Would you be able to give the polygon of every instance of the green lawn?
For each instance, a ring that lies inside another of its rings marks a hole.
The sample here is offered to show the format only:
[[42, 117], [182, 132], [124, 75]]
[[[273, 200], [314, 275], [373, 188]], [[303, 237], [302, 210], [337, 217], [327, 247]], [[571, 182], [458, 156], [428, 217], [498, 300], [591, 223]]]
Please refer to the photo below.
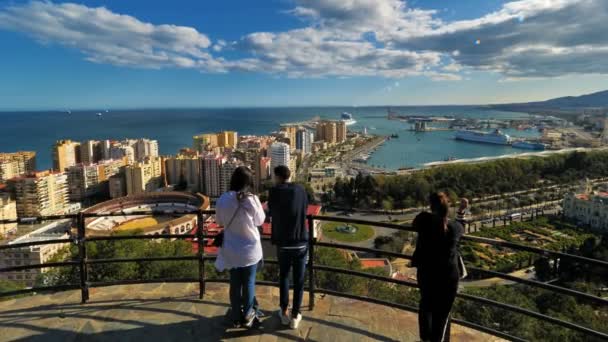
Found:
[[346, 225], [345, 223], [333, 222], [324, 222], [322, 225], [323, 234], [324, 238], [344, 242], [359, 242], [367, 240], [374, 236], [374, 230], [371, 226], [365, 225], [355, 224], [357, 225], [349, 224], [358, 228], [357, 232], [352, 234], [339, 232], [335, 228]]

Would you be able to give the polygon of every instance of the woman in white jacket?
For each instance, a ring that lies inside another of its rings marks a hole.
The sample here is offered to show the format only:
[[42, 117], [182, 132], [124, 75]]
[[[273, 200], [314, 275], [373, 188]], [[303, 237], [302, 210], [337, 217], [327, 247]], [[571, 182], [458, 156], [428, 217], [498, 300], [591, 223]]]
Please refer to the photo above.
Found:
[[236, 326], [241, 324], [245, 327], [251, 327], [256, 317], [254, 305], [256, 272], [258, 264], [262, 259], [262, 249], [259, 231], [257, 227], [263, 224], [265, 218], [265, 214], [259, 199], [256, 195], [249, 193], [253, 183], [252, 173], [247, 167], [241, 166], [236, 169], [231, 177], [230, 190], [222, 195], [218, 200], [216, 206], [216, 221], [224, 227], [224, 234], [223, 243], [219, 250], [216, 262], [216, 268], [220, 271], [228, 269], [230, 273], [230, 287], [231, 319]]

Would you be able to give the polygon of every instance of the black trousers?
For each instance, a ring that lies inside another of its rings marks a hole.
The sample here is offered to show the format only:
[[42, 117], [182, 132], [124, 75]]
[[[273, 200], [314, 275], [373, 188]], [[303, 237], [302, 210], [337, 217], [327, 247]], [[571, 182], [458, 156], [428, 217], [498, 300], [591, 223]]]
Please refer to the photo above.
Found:
[[455, 299], [458, 288], [458, 284], [459, 278], [457, 273], [451, 272], [445, 275], [429, 274], [419, 271], [417, 276], [420, 289], [421, 300], [419, 306], [419, 325], [420, 337], [422, 341], [440, 342], [444, 340], [451, 309]]

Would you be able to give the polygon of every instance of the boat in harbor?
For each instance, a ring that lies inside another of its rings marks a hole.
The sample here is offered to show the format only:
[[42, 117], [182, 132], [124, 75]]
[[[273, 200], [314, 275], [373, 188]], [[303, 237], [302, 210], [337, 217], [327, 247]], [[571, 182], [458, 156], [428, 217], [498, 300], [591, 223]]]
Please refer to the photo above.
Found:
[[545, 144], [538, 142], [537, 142], [521, 140], [512, 143], [512, 147], [515, 148], [533, 150], [545, 150], [546, 146]]
[[341, 115], [341, 121], [345, 122], [346, 125], [349, 126], [356, 124], [357, 122], [353, 117], [353, 115], [347, 112], [343, 112]]
[[455, 138], [457, 140], [467, 141], [471, 142], [491, 144], [500, 145], [507, 145], [511, 144], [511, 137], [508, 135], [501, 132], [501, 131], [497, 129], [492, 132], [477, 131], [471, 130], [461, 130], [456, 133]]

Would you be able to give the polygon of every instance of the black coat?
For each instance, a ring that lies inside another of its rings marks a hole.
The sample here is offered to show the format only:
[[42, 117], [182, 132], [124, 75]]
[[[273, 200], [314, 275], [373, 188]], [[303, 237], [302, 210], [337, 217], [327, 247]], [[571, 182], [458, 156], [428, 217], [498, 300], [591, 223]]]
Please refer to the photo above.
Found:
[[463, 226], [458, 222], [452, 221], [448, 222], [448, 228], [445, 232], [442, 226], [434, 219], [434, 215], [427, 212], [423, 212], [414, 219], [413, 226], [417, 229], [418, 233], [416, 248], [412, 260], [412, 265], [418, 268], [418, 272], [429, 273], [439, 277], [445, 276], [458, 278], [459, 266], [459, 259], [458, 244], [464, 232]]
[[272, 232], [271, 239], [272, 243], [280, 247], [297, 246], [308, 242], [309, 238], [309, 233], [306, 228], [306, 218], [308, 203], [308, 198], [305, 189], [300, 185], [289, 183], [277, 185], [270, 189], [268, 204], [269, 216], [272, 221]]

